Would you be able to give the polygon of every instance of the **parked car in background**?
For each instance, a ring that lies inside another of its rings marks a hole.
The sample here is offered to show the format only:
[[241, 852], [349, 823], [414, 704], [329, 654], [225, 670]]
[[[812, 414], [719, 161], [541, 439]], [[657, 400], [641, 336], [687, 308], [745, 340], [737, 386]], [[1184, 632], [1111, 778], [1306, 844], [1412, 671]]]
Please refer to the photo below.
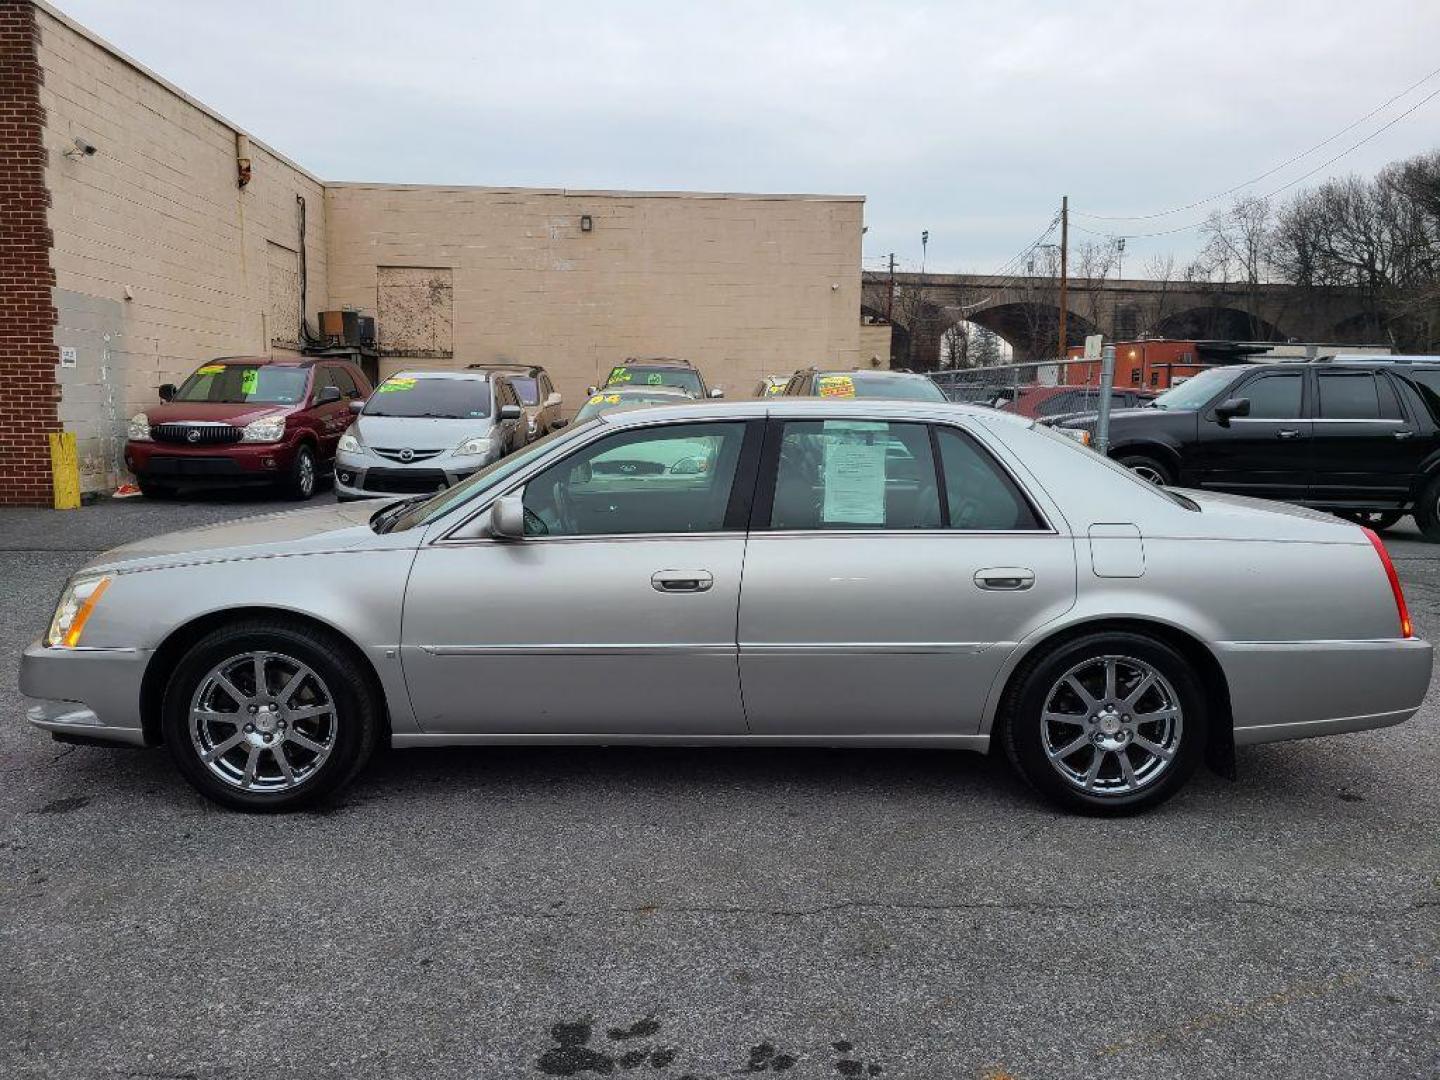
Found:
[[309, 499], [320, 477], [330, 474], [340, 438], [353, 420], [350, 403], [365, 399], [372, 386], [358, 366], [342, 360], [223, 357], [204, 363], [179, 385], [161, 385], [160, 404], [130, 418], [124, 461], [145, 496], [166, 498], [183, 485], [223, 486], [255, 483], [276, 485], [293, 498]]
[[1324, 514], [1199, 491], [1183, 496], [1152, 485], [1051, 430], [998, 412], [934, 402], [786, 398], [614, 411], [530, 445], [437, 496], [374, 506], [330, 506], [147, 539], [94, 558], [68, 580], [48, 630], [22, 656], [19, 679], [31, 722], [65, 739], [166, 745], [179, 771], [206, 796], [237, 809], [278, 810], [310, 803], [348, 784], [382, 738], [397, 746], [540, 743], [895, 746], [1004, 751], [1025, 779], [1060, 806], [1086, 813], [1132, 813], [1173, 796], [1203, 760], [1224, 768], [1236, 746], [1397, 725], [1419, 709], [1431, 682], [1432, 646], [1415, 637], [1386, 548], [1373, 533]]
[[[997, 409], [1033, 418], [1045, 418], [1069, 415], [1095, 413], [1099, 408], [1100, 388], [1093, 386], [1052, 386], [1035, 385], [1018, 387], [1012, 395], [996, 402]], [[1157, 395], [1153, 392], [1116, 386], [1112, 391], [1110, 400], [1112, 410], [1143, 407]]]
[[604, 388], [591, 395], [577, 413], [575, 420], [580, 423], [606, 412], [616, 409], [659, 404], [682, 404], [696, 399], [690, 393], [678, 387], [635, 385], [623, 385]]
[[[700, 372], [687, 360], [676, 358], [654, 358], [650, 359], [630, 359], [612, 369], [603, 385], [607, 387], [627, 385], [670, 386], [682, 389], [699, 399], [724, 397], [724, 392], [720, 387], [708, 388]], [[592, 395], [598, 388], [593, 386], [589, 391]]]
[[336, 495], [341, 500], [436, 492], [452, 485], [526, 444], [524, 411], [508, 376], [493, 372], [469, 371], [401, 371], [386, 379], [367, 402], [357, 406], [358, 420], [341, 440], [336, 463]]
[[563, 397], [555, 388], [544, 367], [537, 365], [525, 365], [495, 362], [468, 364], [466, 370], [482, 370], [506, 375], [515, 390], [524, 411], [526, 438], [529, 442], [543, 436], [563, 425]]
[[[1352, 362], [1249, 364], [1212, 368], [1159, 395], [1144, 409], [1112, 412], [1109, 455], [1151, 482], [1276, 499], [1327, 510], [1376, 528], [1387, 528], [1411, 512], [1427, 538], [1440, 542], [1440, 362], [1422, 359], [1408, 364], [1388, 357], [1384, 363]], [[1055, 427], [1083, 440], [1090, 437], [1095, 417], [1063, 421]]]
[[770, 375], [762, 378], [752, 393], [753, 397], [760, 398], [782, 395], [789, 380], [789, 376], [779, 375]]
[[889, 370], [858, 369], [852, 370], [825, 370], [812, 367], [798, 371], [790, 378], [782, 392], [785, 396], [809, 396], [843, 399], [847, 398], [934, 401], [945, 401], [945, 396], [938, 386], [926, 376], [914, 373]]

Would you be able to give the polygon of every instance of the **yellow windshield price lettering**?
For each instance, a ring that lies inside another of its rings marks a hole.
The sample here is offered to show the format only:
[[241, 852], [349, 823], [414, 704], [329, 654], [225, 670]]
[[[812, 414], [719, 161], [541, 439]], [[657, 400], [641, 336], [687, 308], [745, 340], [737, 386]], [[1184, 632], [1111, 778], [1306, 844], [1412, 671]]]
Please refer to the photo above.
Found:
[[250, 369], [242, 373], [241, 393], [248, 395], [252, 395], [257, 392], [258, 384], [258, 369]]
[[214, 375], [223, 373], [224, 369], [223, 365], [208, 365], [200, 367], [195, 374], [202, 375]]
[[613, 368], [607, 381], [609, 383], [624, 383], [632, 381], [633, 375], [626, 367], [617, 367]]
[[388, 393], [409, 391], [414, 389], [416, 384], [416, 380], [412, 378], [399, 378], [389, 380], [379, 387], [378, 393]]
[[836, 397], [853, 398], [857, 395], [853, 378], [849, 376], [826, 376], [818, 379], [819, 397]]

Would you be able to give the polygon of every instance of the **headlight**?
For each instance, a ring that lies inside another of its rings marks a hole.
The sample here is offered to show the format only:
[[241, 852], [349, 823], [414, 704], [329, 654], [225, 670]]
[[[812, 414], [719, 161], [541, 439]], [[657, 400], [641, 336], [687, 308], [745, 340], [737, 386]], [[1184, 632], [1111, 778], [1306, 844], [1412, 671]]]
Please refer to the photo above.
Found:
[[140, 413], [131, 418], [128, 427], [128, 439], [135, 441], [152, 441], [150, 430], [150, 423], [146, 414]]
[[527, 429], [529, 436], [534, 436], [538, 430], [538, 417], [531, 417], [527, 419]]
[[54, 648], [73, 648], [78, 645], [85, 626], [102, 595], [108, 587], [110, 580], [108, 576], [73, 579], [66, 586], [51, 622], [46, 641], [47, 646]]
[[1092, 439], [1091, 433], [1088, 430], [1075, 428], [1058, 428], [1058, 432], [1078, 442], [1084, 446], [1090, 446]]
[[341, 437], [338, 446], [338, 451], [343, 452], [357, 454], [361, 454], [365, 453], [364, 446], [354, 434], [347, 433]]
[[281, 415], [256, 420], [245, 427], [242, 434], [241, 442], [250, 443], [264, 443], [280, 441], [284, 437], [285, 429], [285, 417]]
[[491, 444], [487, 435], [465, 439], [454, 451], [454, 456], [471, 456], [486, 455], [491, 452]]

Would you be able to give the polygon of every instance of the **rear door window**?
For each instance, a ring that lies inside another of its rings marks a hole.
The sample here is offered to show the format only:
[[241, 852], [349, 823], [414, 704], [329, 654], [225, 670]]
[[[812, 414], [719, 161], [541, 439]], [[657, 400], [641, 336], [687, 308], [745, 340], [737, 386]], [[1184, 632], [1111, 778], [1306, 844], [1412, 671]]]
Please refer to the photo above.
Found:
[[779, 530], [940, 528], [942, 521], [937, 472], [926, 424], [861, 420], [784, 421], [769, 526]]
[[1328, 420], [1400, 420], [1401, 416], [1398, 402], [1392, 388], [1370, 372], [1323, 372], [1318, 375], [1319, 399], [1318, 418]]
[[954, 428], [937, 425], [935, 429], [939, 449], [950, 528], [977, 531], [1043, 530], [1044, 525], [1031, 504], [997, 462], [970, 436]]

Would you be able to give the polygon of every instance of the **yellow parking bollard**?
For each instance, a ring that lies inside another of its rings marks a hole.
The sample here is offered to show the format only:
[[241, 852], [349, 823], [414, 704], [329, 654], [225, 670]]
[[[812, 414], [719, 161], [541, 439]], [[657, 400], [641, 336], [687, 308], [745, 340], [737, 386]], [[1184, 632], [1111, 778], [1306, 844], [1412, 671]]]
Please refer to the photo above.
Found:
[[48, 435], [52, 467], [54, 508], [58, 510], [76, 509], [80, 507], [80, 487], [76, 441], [73, 433], [63, 432], [52, 432]]

